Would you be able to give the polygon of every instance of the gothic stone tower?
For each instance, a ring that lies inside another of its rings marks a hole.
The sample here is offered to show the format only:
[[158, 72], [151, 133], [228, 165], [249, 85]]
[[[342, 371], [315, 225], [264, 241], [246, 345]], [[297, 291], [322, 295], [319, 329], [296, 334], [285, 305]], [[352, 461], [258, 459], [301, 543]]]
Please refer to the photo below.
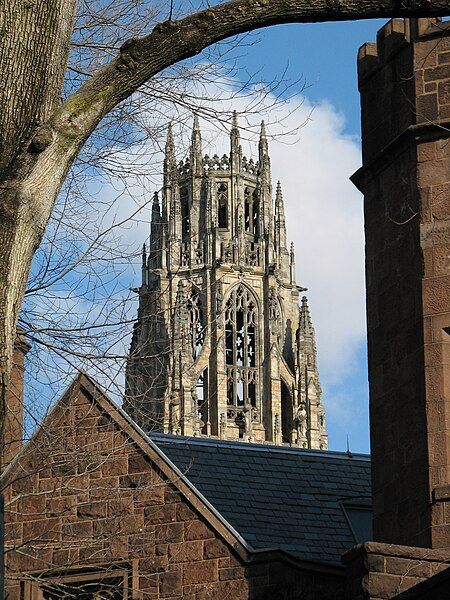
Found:
[[288, 251], [282, 191], [278, 184], [273, 202], [267, 139], [263, 122], [259, 144], [259, 161], [243, 157], [235, 113], [232, 124], [230, 156], [202, 156], [200, 128], [195, 118], [189, 157], [183, 162], [176, 164], [171, 127], [167, 137], [162, 204], [154, 196], [149, 253], [144, 246], [138, 317], [135, 326], [127, 369], [125, 406], [134, 419], [145, 429], [188, 435], [216, 436], [224, 439], [297, 444], [303, 447], [327, 448], [324, 410], [316, 362], [315, 336], [305, 296], [299, 309], [299, 288], [296, 284], [293, 245]]

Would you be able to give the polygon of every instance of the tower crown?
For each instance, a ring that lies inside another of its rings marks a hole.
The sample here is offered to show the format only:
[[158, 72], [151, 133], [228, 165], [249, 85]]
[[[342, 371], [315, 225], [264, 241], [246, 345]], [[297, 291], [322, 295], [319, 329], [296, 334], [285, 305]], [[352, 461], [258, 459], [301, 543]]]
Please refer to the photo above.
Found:
[[[309, 316], [306, 305], [299, 311], [293, 248], [287, 248], [284, 203], [280, 182], [273, 199], [270, 177], [270, 161], [265, 123], [261, 124], [257, 161], [242, 155], [237, 115], [234, 111], [230, 134], [230, 153], [221, 157], [202, 155], [199, 119], [194, 118], [189, 156], [176, 165], [172, 130], [169, 126], [166, 148], [164, 189], [161, 209], [158, 196], [154, 197], [149, 251], [141, 289], [139, 314], [127, 369], [127, 406], [145, 428], [153, 425], [163, 431], [191, 435], [210, 435], [224, 438], [299, 444], [306, 447], [326, 447], [326, 430], [319, 420], [320, 386], [315, 368], [315, 343], [303, 343], [301, 314]], [[308, 363], [308, 381], [314, 380], [314, 394], [305, 382], [304, 360]]]

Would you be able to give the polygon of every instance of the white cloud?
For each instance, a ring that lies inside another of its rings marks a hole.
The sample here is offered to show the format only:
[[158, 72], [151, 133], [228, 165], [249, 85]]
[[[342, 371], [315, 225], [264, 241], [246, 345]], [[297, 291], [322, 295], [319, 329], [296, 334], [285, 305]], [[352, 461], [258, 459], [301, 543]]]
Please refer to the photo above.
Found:
[[[297, 283], [306, 287], [316, 331], [321, 372], [326, 384], [337, 384], [351, 371], [357, 348], [366, 334], [364, 290], [364, 247], [362, 197], [348, 178], [360, 166], [360, 149], [355, 139], [344, 133], [344, 117], [327, 101], [314, 105], [304, 96], [297, 96], [275, 107], [274, 98], [269, 95], [263, 100], [260, 112], [241, 118], [241, 134], [243, 151], [247, 156], [256, 155], [260, 122], [263, 118], [267, 122], [274, 189], [278, 179], [282, 182], [287, 221], [288, 239], [294, 242], [296, 251]], [[201, 121], [204, 153], [220, 155], [229, 152], [229, 142], [226, 135], [208, 122]], [[231, 100], [223, 101], [220, 108], [245, 113], [249, 98], [238, 95]], [[217, 97], [215, 90], [208, 90], [208, 97]]]
[[[313, 321], [316, 329], [321, 377], [325, 389], [333, 387], [337, 398], [326, 398], [332, 413], [342, 404], [343, 395], [337, 390], [361, 359], [360, 346], [365, 337], [364, 270], [364, 250], [362, 198], [348, 178], [360, 165], [360, 149], [355, 139], [344, 133], [344, 117], [329, 103], [325, 101], [313, 106], [307, 98], [298, 96], [278, 105], [269, 94], [262, 99], [258, 112], [241, 119], [241, 135], [244, 154], [256, 156], [260, 121], [263, 117], [267, 122], [274, 189], [278, 179], [282, 182], [287, 219], [288, 239], [294, 241], [296, 250], [297, 282], [307, 288]], [[125, 244], [132, 244], [137, 248], [147, 238], [152, 191], [162, 184], [153, 175], [150, 182], [144, 178], [148, 167], [145, 159], [125, 152], [115, 154], [116, 164], [122, 161], [134, 173], [141, 171], [142, 176], [130, 176], [125, 188], [118, 180], [102, 187], [98, 194], [99, 204], [111, 207], [101, 218], [103, 228], [119, 222], [134, 214], [132, 221], [115, 232]], [[211, 155], [229, 153], [229, 142], [222, 125], [216, 126], [201, 119], [204, 152]], [[249, 97], [237, 94], [233, 98], [220, 102], [220, 109], [245, 113]], [[210, 84], [205, 97], [214, 98], [227, 96], [223, 91], [227, 84], [222, 81], [213, 90]], [[162, 171], [162, 154], [153, 151], [151, 169], [154, 175], [159, 162]], [[130, 286], [139, 285], [139, 271], [128, 269]], [[186, 146], [187, 141], [175, 130], [178, 147]], [[136, 214], [137, 207], [144, 205], [143, 209]], [[298, 130], [289, 136], [285, 132]], [[122, 340], [124, 347], [129, 344]]]

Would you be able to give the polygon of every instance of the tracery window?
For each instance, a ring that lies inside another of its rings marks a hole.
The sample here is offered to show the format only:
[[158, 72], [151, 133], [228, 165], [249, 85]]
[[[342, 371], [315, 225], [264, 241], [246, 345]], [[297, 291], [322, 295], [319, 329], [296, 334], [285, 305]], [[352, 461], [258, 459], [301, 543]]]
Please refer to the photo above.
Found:
[[205, 327], [204, 322], [204, 318], [202, 302], [200, 293], [197, 288], [193, 287], [189, 296], [187, 303], [187, 307], [189, 323], [189, 330], [191, 346], [192, 356], [194, 360], [198, 357], [204, 342], [204, 331]]
[[225, 326], [227, 381], [227, 405], [241, 407], [250, 404], [256, 407], [257, 366], [257, 310], [256, 301], [253, 295], [247, 287], [239, 284], [232, 292], [226, 304], [225, 311]]
[[246, 187], [244, 191], [244, 228], [246, 232], [251, 233], [256, 236], [259, 235], [259, 201], [258, 194], [256, 189], [252, 191], [250, 188]]
[[227, 183], [221, 183], [218, 187], [218, 193], [217, 191], [218, 201], [218, 224], [219, 228], [228, 228], [228, 187]]

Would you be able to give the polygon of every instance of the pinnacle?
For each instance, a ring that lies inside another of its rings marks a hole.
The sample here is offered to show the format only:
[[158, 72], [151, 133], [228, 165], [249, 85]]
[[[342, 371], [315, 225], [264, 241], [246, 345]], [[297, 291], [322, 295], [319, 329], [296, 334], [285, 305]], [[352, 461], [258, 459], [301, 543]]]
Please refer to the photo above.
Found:
[[261, 123], [260, 137], [263, 138], [265, 138], [266, 137], [266, 133], [265, 122], [266, 121], [262, 120]]
[[198, 130], [200, 129], [199, 122], [198, 114], [196, 113], [194, 113], [194, 117], [193, 130]]
[[301, 301], [300, 316], [300, 329], [305, 333], [312, 335], [314, 334], [314, 331], [309, 310], [308, 301], [306, 296], [303, 296]]
[[237, 129], [238, 127], [238, 122], [237, 111], [235, 110], [233, 111], [232, 122], [232, 127], [233, 129]]
[[281, 182], [279, 181], [277, 181], [276, 193], [277, 197], [281, 197], [282, 199], [282, 191]]
[[166, 159], [169, 155], [173, 156], [174, 154], [174, 144], [173, 137], [172, 122], [169, 122], [167, 130], [166, 144], [165, 149], [166, 155]]

